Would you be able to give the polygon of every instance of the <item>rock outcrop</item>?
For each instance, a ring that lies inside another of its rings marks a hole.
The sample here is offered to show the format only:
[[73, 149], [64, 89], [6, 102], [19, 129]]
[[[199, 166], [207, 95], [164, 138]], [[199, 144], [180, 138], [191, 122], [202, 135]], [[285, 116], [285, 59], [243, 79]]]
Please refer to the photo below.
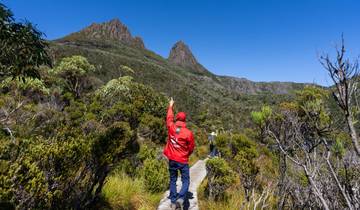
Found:
[[179, 41], [175, 43], [170, 52], [168, 59], [171, 63], [193, 70], [198, 73], [200, 73], [209, 72], [200, 64], [199, 64], [195, 57], [192, 53], [188, 46], [182, 41]]
[[130, 32], [128, 28], [122, 23], [121, 23], [119, 19], [113, 19], [109, 21], [102, 23], [94, 23], [78, 32], [72, 34], [62, 39], [67, 40], [79, 39], [94, 40], [105, 40], [118, 41], [124, 44], [142, 49], [145, 48], [143, 40], [139, 37], [133, 37]]

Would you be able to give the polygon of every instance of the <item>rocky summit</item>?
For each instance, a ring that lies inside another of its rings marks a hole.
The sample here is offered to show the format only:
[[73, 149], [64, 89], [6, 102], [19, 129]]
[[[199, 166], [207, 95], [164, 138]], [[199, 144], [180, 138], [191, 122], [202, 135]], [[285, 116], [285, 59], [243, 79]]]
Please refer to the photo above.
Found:
[[94, 23], [78, 32], [73, 33], [68, 36], [63, 38], [63, 40], [68, 41], [89, 39], [92, 40], [105, 40], [118, 41], [124, 44], [134, 47], [142, 49], [146, 48], [145, 47], [142, 38], [138, 37], [133, 37], [130, 32], [126, 25], [123, 24], [119, 19], [115, 18], [107, 22], [101, 23]]
[[196, 66], [198, 63], [196, 59], [193, 55], [188, 46], [182, 41], [178, 41], [172, 48], [168, 59], [173, 63], [180, 65], [187, 66]]
[[175, 43], [170, 52], [168, 59], [171, 63], [182, 66], [182, 67], [189, 68], [199, 73], [207, 72], [207, 70], [200, 64], [198, 62], [187, 45], [182, 41], [179, 41]]

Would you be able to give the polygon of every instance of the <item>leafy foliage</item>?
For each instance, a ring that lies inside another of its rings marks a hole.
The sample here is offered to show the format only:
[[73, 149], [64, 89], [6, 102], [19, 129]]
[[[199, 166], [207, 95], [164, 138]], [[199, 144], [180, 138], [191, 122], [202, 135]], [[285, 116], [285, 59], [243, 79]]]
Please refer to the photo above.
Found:
[[25, 77], [38, 78], [40, 77], [38, 70], [39, 66], [44, 65], [51, 65], [51, 60], [46, 50], [48, 46], [47, 42], [42, 37], [43, 34], [39, 31], [29, 22], [23, 23], [15, 22], [12, 12], [2, 4], [0, 4], [0, 44], [1, 48], [0, 53], [0, 77], [20, 77], [25, 81]]
[[[198, 147], [194, 153], [192, 160], [204, 157], [207, 152], [206, 132], [216, 130], [221, 133], [216, 139], [216, 144], [221, 156], [207, 160], [208, 179], [203, 183], [205, 197], [215, 201], [217, 207], [230, 209], [245, 208], [253, 209], [274, 208], [316, 209], [321, 208], [344, 209], [359, 206], [359, 159], [353, 156], [354, 139], [358, 138], [353, 125], [358, 126], [357, 120], [348, 117], [358, 115], [358, 107], [343, 107], [352, 103], [340, 105], [346, 116], [351, 136], [341, 121], [335, 103], [348, 101], [342, 91], [335, 92], [335, 100], [331, 100], [327, 90], [312, 86], [288, 95], [279, 94], [304, 88], [303, 84], [281, 83], [256, 83], [213, 75], [209, 73], [196, 73], [189, 69], [174, 65], [147, 49], [137, 49], [107, 40], [100, 41], [63, 39], [50, 43], [51, 49], [46, 52], [47, 44], [39, 31], [29, 23], [15, 23], [12, 12], [0, 3], [0, 77], [2, 81], [0, 85], [0, 206], [9, 209], [87, 209], [105, 197], [113, 208], [140, 208], [157, 205], [148, 198], [167, 189], [168, 177], [167, 166], [158, 147], [163, 144], [166, 136], [164, 121], [167, 100], [164, 94], [175, 96], [178, 110], [186, 110], [190, 116], [188, 125], [195, 133]], [[328, 65], [331, 74], [345, 89], [349, 87], [347, 78], [341, 78], [341, 72]], [[48, 51], [58, 64], [51, 70], [41, 66], [51, 64]], [[124, 174], [119, 178], [113, 169]], [[350, 66], [338, 59], [339, 63]], [[143, 200], [136, 203], [132, 199]]]
[[271, 108], [268, 106], [264, 106], [261, 108], [261, 112], [254, 111], [252, 112], [251, 113], [252, 120], [258, 125], [261, 127], [263, 127], [266, 123], [266, 122], [269, 118], [271, 116], [272, 112]]
[[237, 172], [239, 176], [247, 198], [248, 200], [250, 195], [250, 191], [257, 187], [259, 183], [256, 179], [259, 172], [259, 167], [256, 163], [256, 159], [260, 156], [255, 142], [250, 140], [246, 135], [242, 134], [235, 134], [231, 135], [223, 134], [217, 137], [215, 142], [218, 149], [223, 158], [228, 161], [232, 169]]
[[[1, 174], [0, 203], [18, 208], [45, 209], [84, 208], [94, 203], [99, 197], [107, 176], [117, 164], [136, 153], [139, 147], [137, 141], [140, 132], [145, 130], [148, 135], [146, 137], [147, 141], [153, 140], [157, 142], [164, 138], [165, 129], [161, 124], [166, 107], [164, 102], [166, 98], [146, 86], [124, 79], [120, 78], [121, 91], [110, 87], [110, 83], [101, 88], [95, 93], [88, 95], [87, 101], [83, 101], [66, 94], [62, 95], [54, 95], [56, 86], [51, 84], [45, 89], [50, 89], [48, 93], [38, 92], [44, 97], [42, 101], [33, 100], [22, 92], [10, 92], [6, 95], [2, 94], [0, 100], [7, 104], [0, 109], [4, 115], [0, 115], [2, 124], [10, 133], [1, 133]], [[150, 191], [159, 191], [164, 189], [164, 181], [158, 181], [164, 177], [159, 177], [160, 173], [166, 176], [166, 166], [157, 161], [147, 158], [144, 162], [144, 169], [149, 176], [144, 176], [146, 185]], [[34, 80], [29, 80], [14, 88], [20, 90]], [[39, 81], [35, 80], [37, 85], [46, 86]], [[105, 90], [107, 94], [99, 94]], [[10, 96], [17, 93], [17, 97]], [[153, 123], [146, 124], [147, 120]], [[113, 100], [107, 100], [109, 96]], [[5, 113], [15, 113], [10, 115]]]
[[46, 87], [42, 80], [40, 80], [36, 78], [25, 78], [25, 81], [20, 81], [20, 79], [14, 79], [10, 77], [8, 77], [0, 83], [0, 88], [4, 90], [3, 91], [6, 89], [11, 90], [19, 90], [29, 92], [32, 94], [36, 94], [37, 93], [45, 95], [51, 94], [49, 88]]
[[95, 67], [89, 63], [85, 57], [79, 56], [71, 56], [73, 57], [68, 57], [61, 60], [59, 64], [51, 71], [55, 74], [62, 78], [67, 89], [71, 92], [78, 98], [80, 97], [83, 90], [86, 82], [85, 78], [88, 74], [90, 72], [94, 71]]
[[206, 163], [206, 167], [208, 174], [208, 190], [207, 188], [209, 198], [213, 200], [214, 199], [223, 199], [225, 195], [225, 190], [231, 186], [235, 181], [235, 174], [231, 169], [225, 160], [221, 158], [215, 157], [216, 158], [209, 159]]
[[167, 189], [169, 181], [169, 175], [167, 165], [165, 161], [160, 161], [156, 159], [146, 159], [143, 164], [143, 169], [141, 172], [144, 179], [145, 186], [148, 191], [151, 192], [161, 192]]
[[[296, 93], [296, 100], [292, 102], [287, 102], [280, 105], [276, 108], [274, 113], [268, 121], [266, 127], [267, 140], [274, 140], [279, 151], [280, 160], [279, 165], [280, 182], [279, 193], [280, 197], [278, 205], [283, 206], [287, 205], [302, 208], [306, 207], [309, 201], [314, 208], [334, 209], [345, 208], [352, 208], [357, 203], [356, 199], [360, 196], [356, 193], [350, 196], [354, 191], [346, 187], [351, 183], [358, 182], [349, 177], [346, 181], [340, 179], [343, 171], [349, 172], [359, 167], [359, 161], [354, 159], [351, 150], [349, 140], [351, 138], [343, 133], [345, 132], [333, 125], [336, 118], [332, 117], [329, 112], [328, 98], [329, 92], [321, 88], [310, 86]], [[297, 195], [289, 199], [287, 193], [295, 191], [301, 192], [301, 196]]]

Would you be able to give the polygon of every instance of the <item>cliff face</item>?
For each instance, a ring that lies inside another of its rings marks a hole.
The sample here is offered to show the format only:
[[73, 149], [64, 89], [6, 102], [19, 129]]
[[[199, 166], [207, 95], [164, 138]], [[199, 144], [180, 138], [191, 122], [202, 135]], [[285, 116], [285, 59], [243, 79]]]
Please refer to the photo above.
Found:
[[117, 41], [130, 46], [142, 49], [146, 49], [145, 48], [142, 38], [138, 37], [133, 37], [130, 32], [128, 28], [122, 23], [121, 23], [119, 19], [113, 19], [109, 21], [102, 23], [93, 23], [89, 26], [83, 29], [78, 32], [73, 33], [61, 39], [63, 41], [86, 40], [104, 40]]

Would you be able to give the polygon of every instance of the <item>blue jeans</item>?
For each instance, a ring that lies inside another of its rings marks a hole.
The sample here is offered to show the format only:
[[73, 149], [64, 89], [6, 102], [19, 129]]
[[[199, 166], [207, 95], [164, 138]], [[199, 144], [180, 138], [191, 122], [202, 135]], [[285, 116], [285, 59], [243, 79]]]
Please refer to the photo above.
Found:
[[[181, 198], [185, 200], [185, 197], [188, 191], [190, 182], [189, 171], [189, 165], [187, 164], [180, 163], [169, 159], [170, 184], [170, 193], [169, 197], [171, 201], [171, 203], [176, 203], [177, 199]], [[177, 193], [176, 184], [177, 179], [178, 175], [178, 171], [180, 171], [181, 175], [182, 187], [179, 193]]]

